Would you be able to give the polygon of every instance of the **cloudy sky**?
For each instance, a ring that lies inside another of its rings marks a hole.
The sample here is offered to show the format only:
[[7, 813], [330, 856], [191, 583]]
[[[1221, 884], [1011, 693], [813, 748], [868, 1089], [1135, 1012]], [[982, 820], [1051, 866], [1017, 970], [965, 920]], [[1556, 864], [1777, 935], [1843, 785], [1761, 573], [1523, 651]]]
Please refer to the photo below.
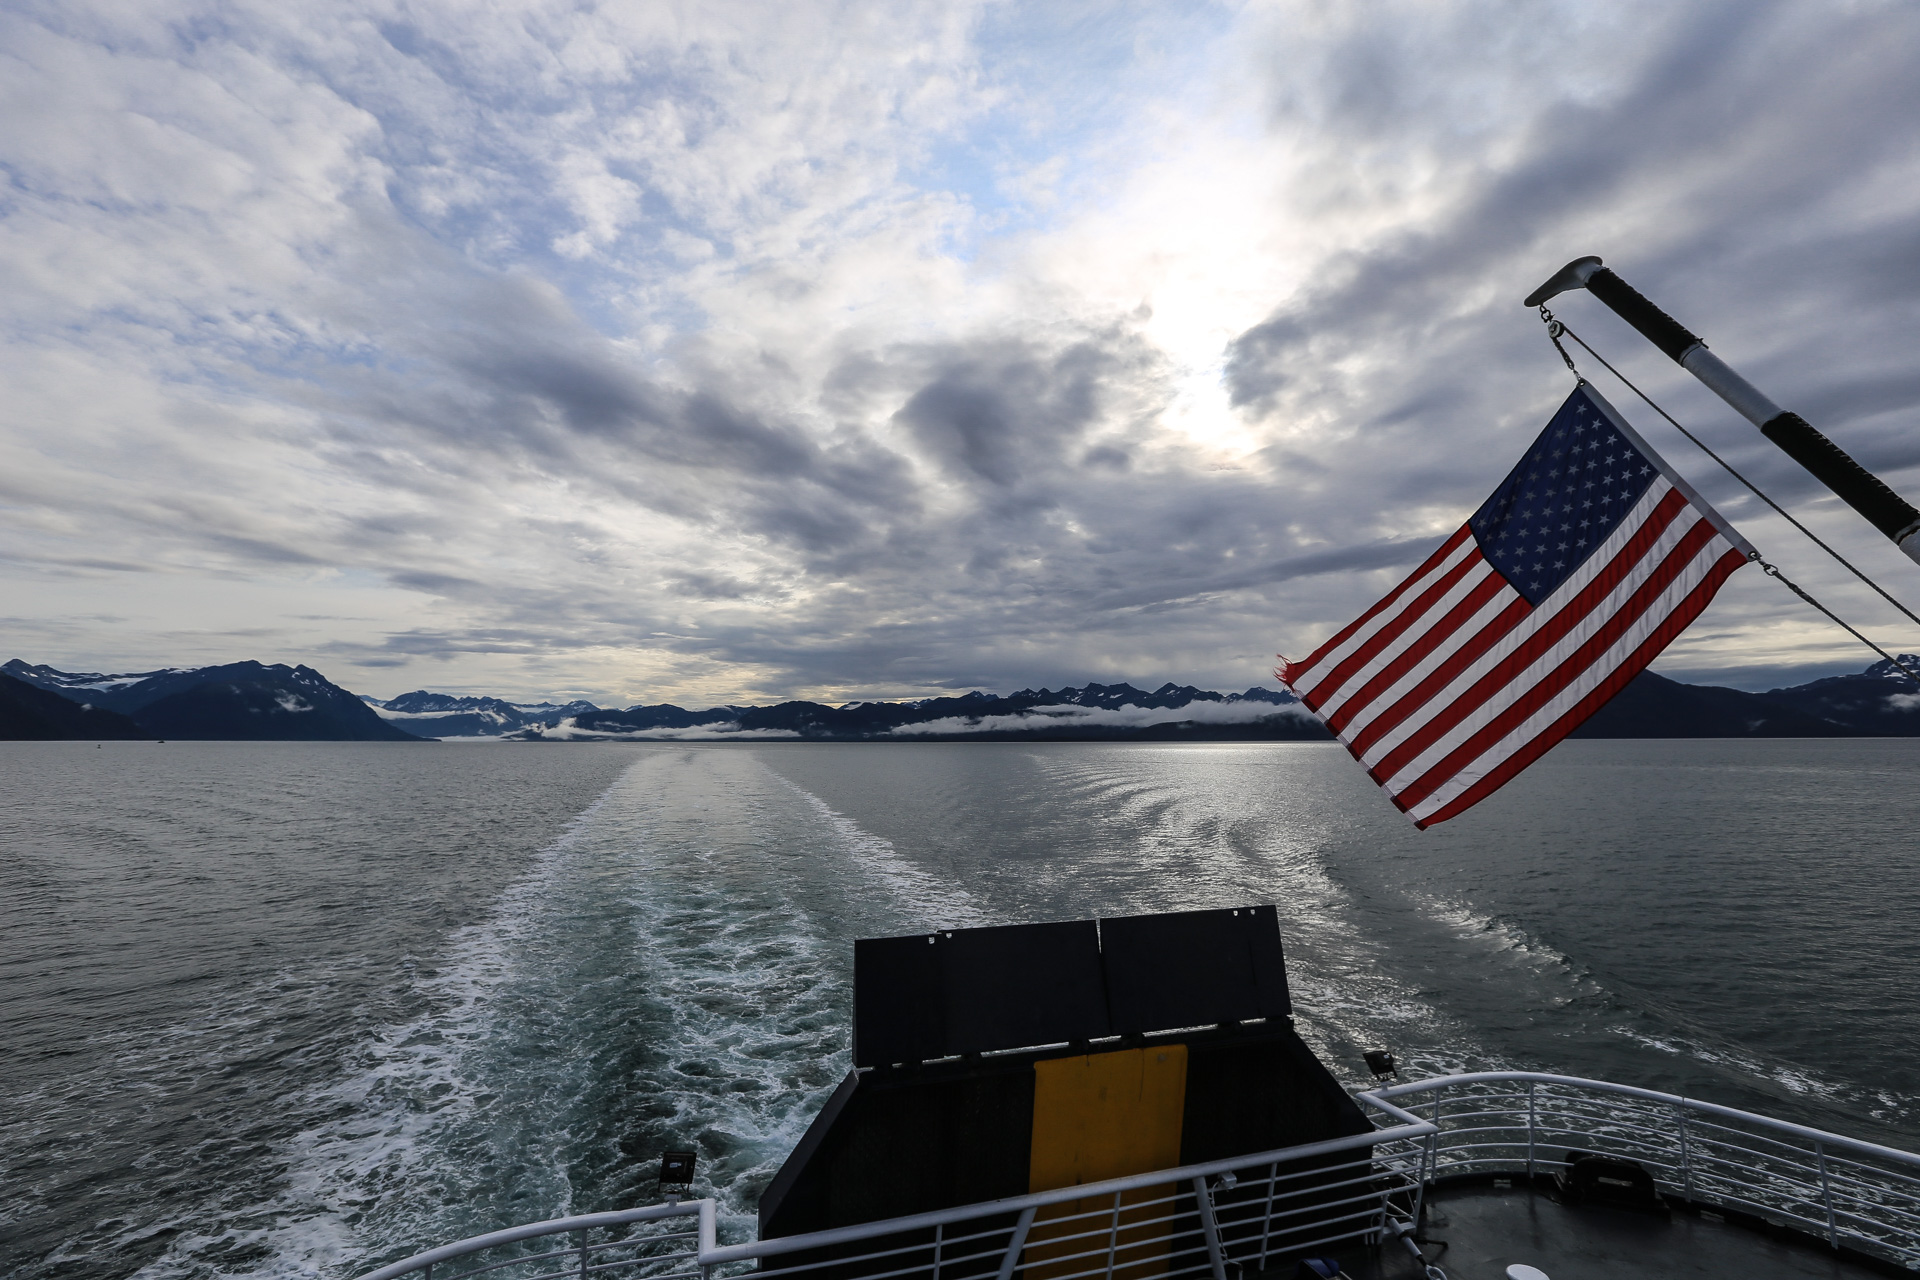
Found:
[[[309, 662], [357, 691], [447, 690], [694, 703], [806, 696], [839, 699], [1098, 680], [1270, 686], [1274, 652], [1304, 653], [1386, 589], [1487, 495], [1571, 385], [1521, 297], [1568, 258], [1594, 252], [1909, 496], [1920, 497], [1920, 11], [1908, 3], [1277, 3], [1221, 4], [725, 3], [8, 0], [0, 9], [0, 573], [7, 654], [79, 670], [247, 659]], [[1713, 442], [1909, 599], [1920, 572], [1585, 294], [1557, 310]], [[1750, 568], [1659, 665], [1669, 674], [1755, 685], [1865, 665], [1873, 657]], [[1601, 374], [1597, 384], [1775, 560], [1890, 645], [1920, 650], [1910, 633]]]

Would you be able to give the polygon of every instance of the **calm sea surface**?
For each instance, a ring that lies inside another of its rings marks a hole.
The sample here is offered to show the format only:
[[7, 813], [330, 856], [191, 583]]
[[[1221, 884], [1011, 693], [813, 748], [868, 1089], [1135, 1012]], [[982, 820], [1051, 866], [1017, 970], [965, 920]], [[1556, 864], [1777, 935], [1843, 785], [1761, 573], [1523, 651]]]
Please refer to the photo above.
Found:
[[694, 1145], [733, 1234], [747, 1230], [757, 1195], [847, 1066], [852, 938], [928, 928], [1277, 902], [1302, 1032], [1336, 1071], [1357, 1084], [1363, 1048], [1391, 1047], [1416, 1074], [1494, 1066], [1559, 1070], [1685, 1093], [1911, 1147], [1920, 1141], [1920, 741], [1569, 742], [1472, 815], [1416, 834], [1333, 744], [540, 745], [0, 743], [0, 1275], [27, 1277], [347, 1276], [438, 1242], [530, 1219], [630, 1205], [653, 1196], [650, 1163], [665, 1146]]

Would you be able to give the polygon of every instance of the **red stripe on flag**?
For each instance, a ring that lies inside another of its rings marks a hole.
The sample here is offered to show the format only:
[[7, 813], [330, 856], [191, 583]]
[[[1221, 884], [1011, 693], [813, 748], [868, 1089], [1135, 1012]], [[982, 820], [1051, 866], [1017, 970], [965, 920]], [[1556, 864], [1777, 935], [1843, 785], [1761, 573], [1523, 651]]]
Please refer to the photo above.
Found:
[[[1418, 803], [1501, 740], [1570, 685], [1609, 648], [1636, 625], [1668, 587], [1679, 578], [1718, 531], [1703, 517], [1692, 526], [1656, 569], [1602, 625], [1598, 631], [1511, 704], [1397, 794], [1410, 805]], [[1551, 645], [1535, 646], [1538, 636], [1531, 638], [1522, 650], [1539, 649], [1533, 656], [1541, 656]]]
[[1431, 672], [1416, 686], [1367, 724], [1351, 741], [1350, 748], [1357, 757], [1424, 705], [1508, 634], [1534, 611], [1524, 599], [1517, 599]]
[[1372, 607], [1299, 663], [1285, 663], [1277, 674], [1282, 681], [1291, 687], [1295, 679], [1349, 639], [1367, 623], [1389, 607], [1426, 574], [1447, 558], [1471, 532], [1464, 524], [1412, 574]]
[[[1382, 785], [1502, 689], [1594, 611], [1644, 558], [1688, 503], [1677, 489], [1666, 494], [1622, 549], [1577, 594], [1465, 692], [1442, 709], [1368, 771]], [[1471, 662], [1456, 658], [1447, 664], [1455, 676], [1471, 667]]]
[[1435, 605], [1447, 595], [1469, 571], [1486, 563], [1477, 548], [1421, 593], [1409, 606], [1381, 626], [1328, 674], [1315, 682], [1310, 692], [1302, 697], [1314, 710], [1323, 706], [1328, 698], [1338, 693], [1347, 681], [1410, 627], [1431, 611]]
[[[1436, 623], [1415, 640], [1354, 695], [1344, 701], [1328, 720], [1328, 724], [1338, 734], [1377, 698], [1469, 621], [1494, 597], [1510, 584], [1495, 570]], [[1532, 606], [1523, 599], [1516, 602], [1520, 616], [1532, 612]], [[1514, 612], [1511, 606], [1499, 616]]]
[[[1740, 550], [1730, 550], [1718, 560], [1704, 579], [1634, 652], [1599, 685], [1539, 735], [1508, 756], [1501, 764], [1428, 818], [1414, 820], [1416, 827], [1423, 830], [1460, 814], [1500, 788], [1582, 724], [1643, 671], [1660, 652], [1703, 612], [1727, 577], [1749, 561]], [[1394, 801], [1405, 813], [1409, 805], [1396, 796]]]

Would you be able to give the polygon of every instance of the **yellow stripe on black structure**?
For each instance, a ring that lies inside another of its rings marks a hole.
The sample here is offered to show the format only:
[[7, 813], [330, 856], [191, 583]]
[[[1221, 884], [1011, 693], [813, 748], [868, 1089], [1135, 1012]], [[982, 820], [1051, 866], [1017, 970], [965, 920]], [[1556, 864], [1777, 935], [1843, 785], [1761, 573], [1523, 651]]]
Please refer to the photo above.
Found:
[[[1036, 1062], [1029, 1191], [1044, 1191], [1177, 1166], [1180, 1160], [1187, 1063], [1186, 1045], [1174, 1044]], [[1105, 1263], [1108, 1249], [1116, 1249], [1115, 1280], [1133, 1280], [1166, 1272], [1167, 1235], [1147, 1224], [1171, 1214], [1173, 1186], [1124, 1194], [1116, 1224], [1111, 1199], [1068, 1202], [1042, 1212], [1032, 1229], [1026, 1254], [1028, 1280], [1050, 1280]]]

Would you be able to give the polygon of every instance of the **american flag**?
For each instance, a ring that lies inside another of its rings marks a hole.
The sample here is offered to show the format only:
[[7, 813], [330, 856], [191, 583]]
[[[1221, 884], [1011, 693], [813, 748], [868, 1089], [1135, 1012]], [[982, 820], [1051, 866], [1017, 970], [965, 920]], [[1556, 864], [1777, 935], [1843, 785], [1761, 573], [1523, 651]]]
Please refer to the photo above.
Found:
[[1505, 784], [1605, 704], [1704, 611], [1722, 583], [1753, 554], [1751, 546], [1649, 448], [1599, 394], [1584, 383], [1573, 392], [1500, 487], [1417, 571], [1308, 658], [1282, 664], [1276, 675], [1329, 726], [1395, 804], [1422, 829], [1460, 814]]

